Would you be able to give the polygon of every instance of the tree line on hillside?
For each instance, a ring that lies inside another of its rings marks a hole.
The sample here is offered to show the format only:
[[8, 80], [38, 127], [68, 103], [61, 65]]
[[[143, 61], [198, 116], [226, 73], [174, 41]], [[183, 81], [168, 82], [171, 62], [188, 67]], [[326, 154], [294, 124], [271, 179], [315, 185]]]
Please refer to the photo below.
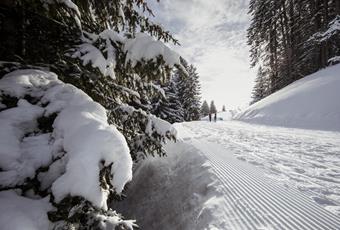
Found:
[[252, 95], [253, 100], [252, 103], [256, 102], [293, 82], [322, 68], [340, 62], [340, 0], [251, 0], [249, 6], [249, 13], [251, 16], [251, 24], [248, 30], [248, 44], [250, 45], [251, 67], [257, 67], [257, 75]]
[[[12, 0], [0, 2], [0, 58], [0, 78], [11, 71], [27, 68], [54, 71], [62, 81], [73, 85], [82, 90], [107, 110], [108, 122], [116, 127], [124, 136], [128, 145], [132, 159], [136, 161], [147, 155], [166, 155], [162, 144], [167, 140], [175, 139], [175, 133], [166, 125], [168, 129], [164, 130], [165, 120], [172, 122], [198, 120], [200, 115], [200, 89], [199, 78], [195, 67], [184, 60], [176, 56], [164, 43], [178, 44], [177, 40], [161, 26], [152, 21], [153, 12], [145, 1], [139, 0], [116, 1], [112, 0], [95, 1], [91, 0]], [[56, 209], [48, 214], [51, 222], [58, 223], [59, 229], [101, 229], [100, 223], [114, 216], [120, 219], [120, 215], [109, 210], [98, 209], [83, 197], [70, 195], [60, 202], [54, 202], [50, 188], [41, 188], [37, 176], [9, 189], [0, 185], [0, 190], [13, 189], [20, 189], [23, 195], [32, 190], [32, 196], [47, 197]], [[104, 166], [98, 175], [101, 187], [109, 192], [107, 202], [120, 198], [109, 181], [108, 169]], [[43, 117], [47, 125], [52, 126], [55, 116]], [[35, 173], [49, 169], [49, 165]], [[52, 164], [61, 159], [55, 158]], [[122, 226], [116, 229], [129, 229]], [[155, 48], [145, 51], [149, 47]]]

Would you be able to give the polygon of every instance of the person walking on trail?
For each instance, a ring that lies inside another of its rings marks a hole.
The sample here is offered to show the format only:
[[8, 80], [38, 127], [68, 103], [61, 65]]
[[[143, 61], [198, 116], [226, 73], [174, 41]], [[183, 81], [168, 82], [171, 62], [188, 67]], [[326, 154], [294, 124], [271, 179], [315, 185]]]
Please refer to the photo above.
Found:
[[216, 105], [215, 107], [214, 101], [211, 101], [210, 108], [210, 114], [213, 115], [214, 113], [214, 120], [216, 123], [217, 116], [216, 112], [217, 113]]
[[209, 119], [210, 123], [212, 119], [212, 116], [210, 112], [209, 114]]

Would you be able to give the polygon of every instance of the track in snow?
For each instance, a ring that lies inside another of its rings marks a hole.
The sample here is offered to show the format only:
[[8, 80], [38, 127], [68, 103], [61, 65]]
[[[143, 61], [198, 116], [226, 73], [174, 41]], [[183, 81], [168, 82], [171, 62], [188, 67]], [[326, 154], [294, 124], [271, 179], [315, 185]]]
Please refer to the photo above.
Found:
[[[183, 123], [184, 129], [180, 129], [179, 135], [184, 141], [192, 144], [208, 158], [214, 171], [220, 182], [220, 189], [223, 193], [226, 224], [231, 229], [340, 229], [340, 218], [325, 209], [315, 201], [325, 203], [329, 206], [338, 207], [336, 201], [329, 201], [314, 191], [325, 192], [332, 188], [336, 188], [333, 195], [337, 193], [340, 185], [336, 182], [327, 180], [323, 177], [314, 177], [310, 167], [318, 164], [337, 172], [339, 160], [337, 138], [340, 134], [266, 127], [246, 124], [238, 122], [226, 122], [215, 124], [204, 122]], [[302, 184], [297, 181], [291, 183], [296, 178], [292, 176], [295, 169], [305, 170], [304, 180]], [[303, 193], [294, 187], [303, 188], [304, 183], [315, 183], [320, 186], [318, 190], [305, 189]], [[236, 156], [249, 162], [245, 162], [235, 158], [227, 149], [231, 149]], [[287, 179], [284, 184], [279, 181], [282, 177]], [[278, 167], [282, 164], [287, 165], [285, 169]], [[251, 162], [261, 167], [256, 167], [248, 163]], [[309, 151], [315, 147], [314, 153]], [[224, 148], [215, 144], [220, 143]], [[315, 200], [310, 199], [312, 194]], [[275, 174], [271, 172], [275, 168]], [[320, 157], [324, 153], [325, 157]], [[329, 161], [323, 163], [325, 159]], [[321, 188], [322, 184], [326, 187]]]

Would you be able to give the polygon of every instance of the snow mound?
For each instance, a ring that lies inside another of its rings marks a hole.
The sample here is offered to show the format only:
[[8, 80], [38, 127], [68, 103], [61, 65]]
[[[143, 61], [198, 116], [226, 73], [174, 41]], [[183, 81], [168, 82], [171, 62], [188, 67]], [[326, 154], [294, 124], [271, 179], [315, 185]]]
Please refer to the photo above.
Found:
[[[13, 191], [4, 191], [0, 193], [0, 213], [1, 213], [0, 217], [1, 229], [4, 230], [23, 230], [21, 229], [30, 230], [34, 230], [49, 229], [50, 223], [47, 216], [48, 211], [52, 210], [52, 206], [49, 202], [49, 197], [42, 199], [36, 200], [26, 198], [18, 195]], [[15, 219], [15, 221], [12, 220]]]
[[[111, 207], [126, 216], [129, 216], [138, 220], [137, 224], [141, 229], [156, 230], [160, 229], [164, 230], [177, 229], [194, 229], [198, 230], [209, 229], [225, 229], [221, 223], [226, 219], [222, 216], [223, 212], [220, 208], [223, 201], [221, 197], [221, 193], [217, 190], [216, 176], [210, 170], [210, 166], [204, 156], [200, 155], [199, 150], [195, 149], [192, 145], [179, 141], [176, 143], [169, 143], [166, 145], [167, 157], [156, 157], [148, 158], [138, 165], [134, 174], [135, 180], [130, 183], [127, 192], [129, 199], [119, 202], [114, 202]], [[182, 124], [176, 124], [178, 128]]]
[[333, 131], [340, 131], [340, 104], [338, 99], [340, 98], [340, 65], [338, 64], [319, 71], [295, 82], [271, 95], [252, 105], [242, 112], [235, 116], [235, 119], [248, 122], [269, 125], [300, 128]]
[[[124, 186], [132, 177], [132, 160], [130, 156], [128, 146], [122, 134], [113, 126], [108, 124], [105, 109], [80, 90], [73, 86], [59, 81], [54, 73], [37, 70], [18, 70], [4, 76], [0, 81], [0, 101], [2, 105], [0, 112], [0, 122], [1, 126], [0, 133], [0, 188], [23, 185], [28, 178], [32, 179], [38, 169], [47, 167], [47, 171], [43, 170], [37, 177], [43, 189], [51, 188], [56, 202], [60, 201], [68, 195], [83, 197], [99, 208], [107, 209], [107, 199], [110, 188], [104, 189], [99, 179], [101, 169], [108, 168], [110, 173], [110, 181], [107, 181], [118, 194], [123, 190]], [[53, 122], [51, 130], [42, 133], [40, 126], [44, 120]], [[18, 98], [18, 101], [15, 106], [9, 107], [8, 99]]]

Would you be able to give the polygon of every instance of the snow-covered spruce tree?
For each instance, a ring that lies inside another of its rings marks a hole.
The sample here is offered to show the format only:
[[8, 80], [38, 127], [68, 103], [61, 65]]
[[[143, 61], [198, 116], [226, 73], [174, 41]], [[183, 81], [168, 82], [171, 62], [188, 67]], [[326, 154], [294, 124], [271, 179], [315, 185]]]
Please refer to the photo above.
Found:
[[180, 122], [184, 121], [183, 114], [183, 109], [178, 96], [178, 91], [176, 83], [172, 77], [171, 80], [165, 84], [162, 88], [164, 90], [164, 94], [160, 94], [156, 97], [153, 100], [153, 108], [152, 113], [159, 117], [160, 118], [167, 121], [171, 123]]
[[200, 112], [202, 117], [204, 117], [208, 115], [209, 115], [210, 109], [208, 104], [206, 100], [204, 100], [204, 102], [202, 104]]
[[[147, 154], [165, 154], [161, 144], [168, 139], [175, 139], [175, 133], [170, 124], [149, 113], [152, 109], [152, 99], [161, 94], [162, 90], [154, 83], [159, 82], [164, 84], [169, 80], [172, 69], [176, 67], [179, 74], [185, 77], [185, 71], [180, 62], [179, 56], [168, 48], [163, 42], [178, 43], [168, 32], [158, 25], [153, 23], [148, 16], [153, 14], [144, 0], [114, 0], [97, 1], [87, 0], [15, 0], [1, 2], [0, 11], [6, 17], [1, 17], [1, 34], [1, 58], [6, 58], [1, 64], [1, 78], [6, 73], [19, 68], [34, 68], [49, 69], [56, 73], [62, 81], [72, 84], [82, 90], [106, 109], [108, 122], [116, 126], [127, 142], [132, 159], [136, 160]], [[34, 181], [28, 180], [19, 186], [28, 191], [34, 191], [42, 197], [50, 195], [55, 209], [49, 214], [49, 219], [65, 229], [86, 229], [90, 228], [99, 229], [103, 228], [98, 220], [104, 220], [118, 215], [111, 211], [105, 210], [82, 196], [75, 196], [71, 193], [62, 199], [53, 201], [53, 195], [49, 187], [41, 190], [35, 179], [42, 169], [38, 168], [33, 177]], [[110, 184], [110, 170], [104, 164], [98, 176], [98, 180], [102, 189], [112, 188]], [[55, 115], [51, 114], [40, 118], [48, 131], [54, 123]], [[116, 192], [113, 188], [108, 190], [106, 203], [116, 196]], [[53, 165], [48, 165], [42, 170], [48, 170]], [[10, 189], [3, 185], [2, 190]]]
[[255, 84], [252, 93], [252, 102], [251, 100], [250, 104], [253, 104], [269, 95], [268, 85], [269, 85], [267, 76], [265, 73], [265, 72], [261, 66], [258, 68], [258, 72], [255, 80]]
[[3, 209], [0, 220], [1, 228], [5, 230], [28, 228], [33, 229], [132, 229], [133, 221], [123, 221], [119, 215], [108, 208], [108, 201], [113, 194], [121, 194], [125, 184], [132, 179], [132, 161], [127, 144], [122, 134], [113, 126], [107, 123], [106, 110], [82, 91], [71, 85], [62, 83], [53, 72], [30, 69], [12, 71], [0, 79], [0, 169], [0, 202]]
[[216, 105], [215, 107], [214, 101], [211, 101], [210, 106], [210, 113], [213, 114], [217, 112]]
[[188, 65], [184, 59], [181, 59], [182, 66], [186, 69], [187, 74], [180, 70], [176, 71], [174, 76], [178, 89], [178, 96], [183, 109], [184, 120], [189, 121], [198, 120], [200, 117], [200, 88], [199, 77], [196, 71], [196, 68], [192, 65]]
[[[145, 112], [152, 111], [151, 99], [161, 92], [154, 82], [158, 81], [165, 82], [169, 79], [171, 69], [175, 66], [180, 67], [179, 56], [173, 52], [160, 41], [178, 43], [171, 35], [160, 26], [151, 22], [147, 16], [152, 13], [146, 2], [137, 0], [121, 1], [44, 1], [40, 2], [27, 0], [11, 3], [8, 11], [28, 12], [22, 15], [28, 19], [14, 23], [16, 28], [26, 28], [22, 31], [24, 40], [14, 37], [17, 34], [5, 33], [9, 41], [18, 40], [16, 45], [27, 44], [22, 50], [26, 52], [16, 51], [12, 54], [4, 55], [11, 61], [49, 68], [58, 74], [59, 78], [80, 88], [110, 111], [109, 117], [110, 123], [115, 123], [127, 139], [133, 158], [137, 160], [137, 155], [151, 153], [165, 154], [161, 147], [161, 142], [166, 139], [164, 130], [157, 133], [155, 128], [152, 128], [152, 135], [145, 132], [149, 122], [155, 125], [155, 119], [151, 119]], [[40, 43], [38, 34], [44, 34], [44, 44]], [[168, 132], [166, 136], [173, 139], [172, 133]], [[122, 117], [129, 119], [123, 121]]]

